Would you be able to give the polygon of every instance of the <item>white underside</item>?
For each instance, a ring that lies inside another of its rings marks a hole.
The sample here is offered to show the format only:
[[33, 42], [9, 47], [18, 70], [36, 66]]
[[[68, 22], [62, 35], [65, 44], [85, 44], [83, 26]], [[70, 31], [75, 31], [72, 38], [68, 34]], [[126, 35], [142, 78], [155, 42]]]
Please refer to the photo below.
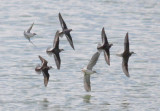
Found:
[[63, 31], [59, 33], [59, 36], [62, 37], [64, 36], [64, 32]]
[[89, 74], [90, 75], [95, 73], [95, 71], [89, 70], [85, 68], [82, 69], [82, 70], [85, 74]]
[[27, 38], [30, 38], [34, 36], [34, 34], [30, 33], [24, 32], [24, 36]]

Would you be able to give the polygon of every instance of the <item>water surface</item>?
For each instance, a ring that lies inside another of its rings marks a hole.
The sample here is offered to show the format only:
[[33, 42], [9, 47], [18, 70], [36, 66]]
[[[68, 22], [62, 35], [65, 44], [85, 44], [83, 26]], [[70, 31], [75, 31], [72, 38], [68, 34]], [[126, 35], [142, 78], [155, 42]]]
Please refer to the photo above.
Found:
[[[160, 66], [159, 56], [160, 50], [160, 1], [156, 0], [147, 1], [143, 0], [139, 1], [133, 0], [128, 1], [124, 0], [81, 0], [77, 1], [71, 0], [66, 1], [64, 0], [44, 0], [46, 1], [32, 0], [13, 0], [9, 1], [0, 1], [1, 6], [0, 17], [0, 62], [0, 111], [20, 111], [24, 110], [31, 111], [76, 111], [89, 111], [87, 110], [104, 111], [108, 110], [115, 111], [135, 111], [139, 110], [152, 111], [150, 110], [156, 111], [160, 110], [159, 104], [160, 102], [160, 84], [159, 80]], [[87, 65], [91, 57], [96, 51], [97, 43], [101, 42], [101, 30], [104, 26], [108, 37], [108, 41], [113, 43], [113, 46], [110, 51], [111, 55], [111, 66], [107, 66], [102, 53], [97, 64], [94, 68], [98, 73], [91, 76], [92, 92], [86, 92], [83, 87], [83, 75], [81, 71], [82, 68]], [[73, 51], [65, 37], [60, 38], [60, 48], [63, 48], [65, 51], [61, 53], [61, 70], [57, 70], [55, 63], [53, 58], [48, 56], [45, 52], [46, 48], [52, 46], [52, 42], [56, 31], [61, 29], [58, 17], [60, 11], [69, 28], [74, 30], [71, 32], [76, 50]], [[124, 39], [126, 32], [129, 32], [130, 50], [135, 52], [136, 54], [131, 57], [129, 61], [129, 66], [130, 78], [127, 78], [124, 74], [121, 67], [122, 59], [115, 55], [122, 52]], [[43, 86], [43, 75], [37, 75], [34, 69], [36, 65], [40, 63], [38, 55], [40, 55], [48, 60], [50, 65], [51, 65], [55, 68], [49, 71], [50, 79], [47, 89]], [[38, 48], [36, 48], [25, 39], [22, 32], [27, 29], [34, 22], [35, 24], [32, 31], [38, 34], [32, 41], [36, 44]]]

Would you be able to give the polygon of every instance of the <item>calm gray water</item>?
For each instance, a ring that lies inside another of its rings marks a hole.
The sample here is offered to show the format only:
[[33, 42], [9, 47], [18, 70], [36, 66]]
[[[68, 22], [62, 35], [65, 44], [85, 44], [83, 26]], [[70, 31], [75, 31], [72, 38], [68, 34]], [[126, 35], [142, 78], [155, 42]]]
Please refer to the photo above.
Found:
[[[160, 111], [160, 63], [159, 58], [160, 54], [160, 0], [139, 0], [141, 1], [132, 0], [128, 1], [124, 0], [77, 0], [46, 0], [42, 1], [38, 0], [16, 0], [4, 1], [0, 0], [0, 62], [0, 111], [76, 111], [74, 110], [83, 111], [107, 111], [105, 110], [114, 111]], [[94, 68], [98, 73], [91, 76], [91, 80], [92, 92], [86, 92], [83, 87], [83, 75], [81, 71], [82, 68], [87, 65], [91, 57], [96, 51], [97, 43], [101, 42], [101, 31], [102, 27], [105, 27], [109, 42], [114, 44], [110, 51], [111, 55], [111, 66], [107, 66], [102, 53], [97, 64]], [[52, 46], [52, 42], [56, 31], [61, 29], [58, 17], [60, 11], [69, 28], [74, 30], [71, 32], [76, 50], [73, 51], [65, 37], [60, 39], [60, 48], [64, 48], [65, 51], [61, 53], [61, 70], [57, 70], [53, 57], [49, 57], [45, 52], [46, 48]], [[123, 50], [123, 43], [126, 32], [129, 32], [130, 46], [130, 50], [135, 52], [136, 54], [130, 57], [129, 66], [130, 78], [127, 78], [124, 74], [121, 67], [121, 58], [116, 56], [117, 53], [121, 53]], [[47, 88], [44, 87], [42, 75], [38, 75], [34, 70], [35, 66], [40, 63], [38, 55], [40, 55], [49, 61], [49, 65], [53, 65], [54, 69], [50, 70], [50, 80]], [[27, 29], [34, 21], [35, 23], [32, 32], [39, 34], [31, 40], [36, 44], [38, 48], [36, 48], [25, 39], [22, 32]]]

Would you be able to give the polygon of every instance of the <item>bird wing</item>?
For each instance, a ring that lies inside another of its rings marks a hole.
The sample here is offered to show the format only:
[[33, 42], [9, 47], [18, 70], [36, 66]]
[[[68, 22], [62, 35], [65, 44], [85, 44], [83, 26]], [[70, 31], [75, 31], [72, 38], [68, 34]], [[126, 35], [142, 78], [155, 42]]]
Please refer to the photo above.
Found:
[[60, 13], [59, 14], [59, 19], [61, 26], [63, 30], [68, 28], [67, 27], [67, 26], [62, 17]]
[[123, 57], [122, 63], [122, 67], [123, 71], [127, 77], [130, 77], [128, 70], [128, 63], [129, 57]]
[[88, 74], [84, 74], [84, 88], [87, 92], [91, 91], [90, 80], [90, 75]]
[[49, 80], [49, 78], [50, 76], [48, 72], [48, 69], [43, 69], [45, 70], [42, 70], [44, 78], [44, 84], [46, 88]]
[[107, 50], [104, 50], [104, 56], [105, 60], [109, 66], [110, 64], [110, 54], [109, 50], [105, 49]]
[[127, 31], [124, 41], [124, 52], [129, 52], [129, 42], [128, 33]]
[[41, 74], [41, 69], [42, 67], [38, 64], [35, 69], [35, 71], [39, 74]]
[[68, 41], [69, 41], [70, 44], [73, 49], [74, 49], [74, 47], [71, 35], [70, 36], [70, 32], [64, 34], [66, 35]]
[[59, 48], [59, 31], [57, 31], [54, 38], [53, 45], [54, 48]]
[[47, 62], [48, 63], [45, 59], [40, 56], [39, 55], [39, 59], [40, 59], [42, 63], [42, 67], [47, 66]]
[[100, 54], [99, 52], [96, 52], [92, 57], [90, 61], [87, 66], [88, 71], [89, 70], [92, 70], [93, 66], [95, 66], [95, 64], [96, 64]]
[[29, 34], [34, 24], [33, 22], [32, 24], [27, 31]]
[[103, 44], [108, 44], [108, 42], [107, 38], [104, 28], [104, 26], [101, 33], [102, 41]]
[[56, 55], [54, 52], [54, 58], [56, 63], [57, 69], [60, 69], [61, 60], [59, 54], [60, 53], [56, 53]]

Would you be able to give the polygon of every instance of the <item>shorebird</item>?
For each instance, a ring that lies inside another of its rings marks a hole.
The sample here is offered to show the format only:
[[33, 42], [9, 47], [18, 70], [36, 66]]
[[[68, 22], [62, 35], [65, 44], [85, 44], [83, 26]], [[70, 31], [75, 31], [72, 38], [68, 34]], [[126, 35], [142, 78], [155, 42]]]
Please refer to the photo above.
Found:
[[55, 35], [55, 37], [53, 43], [53, 48], [48, 48], [46, 51], [48, 55], [50, 55], [54, 54], [55, 64], [56, 62], [57, 69], [60, 69], [61, 61], [59, 53], [62, 51], [65, 51], [63, 49], [59, 49], [59, 31], [57, 31]]
[[41, 65], [42, 66], [38, 65], [37, 66], [35, 69], [35, 70], [37, 73], [41, 73], [42, 71], [44, 78], [44, 84], [46, 88], [49, 80], [50, 74], [49, 76], [48, 70], [49, 70], [53, 67], [51, 66], [47, 66], [47, 62], [48, 63], [45, 59], [40, 56], [39, 57], [40, 61], [41, 59]]
[[123, 61], [122, 59], [122, 67], [123, 71], [127, 77], [130, 77], [128, 70], [128, 62], [129, 58], [132, 54], [136, 54], [134, 52], [130, 52], [129, 47], [129, 42], [128, 33], [127, 31], [124, 41], [124, 52], [122, 54], [118, 54], [116, 55], [122, 57]]
[[96, 52], [92, 57], [90, 61], [87, 66], [88, 67], [84, 67], [82, 70], [82, 71], [84, 74], [84, 87], [87, 92], [91, 91], [90, 80], [90, 75], [95, 73], [97, 72], [92, 70], [93, 66], [95, 66], [98, 60], [100, 53], [101, 52]]
[[35, 46], [31, 40], [29, 39], [32, 37], [36, 35], [36, 33], [32, 33], [30, 32], [34, 24], [34, 22], [29, 28], [26, 33], [26, 31], [24, 31], [24, 35], [26, 39], [28, 39], [30, 43], [31, 43]]
[[73, 49], [74, 49], [74, 47], [71, 35], [70, 36], [70, 31], [71, 33], [72, 29], [68, 29], [66, 24], [63, 19], [60, 13], [59, 14], [59, 20], [62, 28], [62, 32], [60, 32], [60, 37], [63, 37], [64, 33], [66, 37], [70, 44]]
[[97, 49], [102, 50], [103, 50], [104, 54], [104, 57], [108, 65], [110, 65], [110, 51], [109, 50], [113, 44], [109, 44], [107, 38], [104, 28], [103, 26], [101, 33], [102, 43], [102, 45], [98, 44], [98, 45]]

